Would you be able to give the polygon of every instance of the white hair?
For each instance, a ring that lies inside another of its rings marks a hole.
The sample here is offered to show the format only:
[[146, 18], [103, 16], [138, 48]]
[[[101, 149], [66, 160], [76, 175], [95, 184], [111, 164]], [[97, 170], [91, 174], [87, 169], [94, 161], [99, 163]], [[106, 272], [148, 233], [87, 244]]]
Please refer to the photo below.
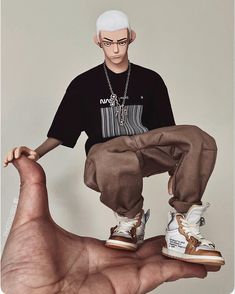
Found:
[[131, 29], [129, 21], [127, 16], [124, 12], [117, 10], [110, 10], [106, 11], [100, 15], [99, 16], [96, 21], [96, 32], [98, 40], [99, 40], [99, 33], [101, 30], [108, 31], [113, 31], [122, 29], [127, 28], [131, 33]]

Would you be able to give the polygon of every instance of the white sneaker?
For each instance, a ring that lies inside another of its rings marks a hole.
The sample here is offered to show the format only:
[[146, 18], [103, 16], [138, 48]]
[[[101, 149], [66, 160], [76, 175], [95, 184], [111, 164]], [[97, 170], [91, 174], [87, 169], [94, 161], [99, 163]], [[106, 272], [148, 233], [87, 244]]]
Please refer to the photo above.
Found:
[[134, 251], [144, 242], [145, 228], [146, 223], [150, 215], [150, 210], [149, 208], [145, 214], [143, 208], [134, 218], [130, 218], [118, 215], [116, 212], [115, 215], [118, 221], [118, 225], [110, 229], [110, 238], [106, 241], [105, 246], [116, 249], [122, 249]]
[[190, 262], [217, 266], [224, 265], [225, 261], [220, 252], [215, 250], [215, 244], [210, 241], [205, 239], [199, 232], [199, 227], [205, 224], [205, 219], [201, 216], [210, 205], [210, 203], [206, 203], [206, 205], [197, 205], [195, 204], [191, 206], [187, 213], [183, 214], [184, 213], [170, 212], [168, 214], [168, 225], [166, 229], [166, 233], [165, 238], [166, 243], [162, 250], [162, 254], [168, 257], [185, 261]]

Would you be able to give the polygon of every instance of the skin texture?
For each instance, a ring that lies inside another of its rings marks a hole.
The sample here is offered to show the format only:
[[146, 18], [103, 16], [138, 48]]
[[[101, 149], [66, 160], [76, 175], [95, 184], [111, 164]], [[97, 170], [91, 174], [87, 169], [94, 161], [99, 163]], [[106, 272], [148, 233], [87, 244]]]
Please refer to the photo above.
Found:
[[[48, 203], [48, 196], [46, 186], [46, 176], [41, 166], [36, 161], [40, 158], [36, 151], [24, 146], [19, 146], [9, 151], [4, 160], [4, 166], [12, 163], [19, 173], [20, 179], [20, 190], [19, 201], [12, 227], [5, 245], [2, 257], [2, 288], [5, 294], [51, 294], [55, 293], [80, 294], [98, 293], [107, 294], [138, 294], [147, 293], [163, 283], [183, 278], [205, 278], [208, 271], [218, 271], [221, 267], [206, 267], [202, 265], [192, 264], [167, 258], [161, 255], [161, 251], [164, 241], [164, 236], [158, 236], [145, 240], [144, 244], [135, 252], [111, 249], [104, 246], [106, 240], [99, 240], [89, 237], [81, 237], [66, 231], [55, 223], [50, 214]], [[108, 48], [101, 45], [95, 35], [93, 40], [103, 51], [106, 64], [110, 69], [117, 73], [124, 71], [128, 66], [128, 47], [135, 39], [136, 35], [133, 30], [129, 36], [127, 29], [110, 32], [100, 32], [100, 39], [109, 38], [115, 42], [125, 37], [129, 37], [129, 42], [125, 47], [114, 44]], [[170, 177], [168, 184], [168, 193], [172, 194]]]
[[147, 293], [167, 281], [174, 281], [181, 278], [205, 278], [208, 271], [218, 271], [220, 267], [215, 268], [169, 259], [161, 255], [160, 251], [164, 241], [164, 236], [158, 236], [145, 240], [144, 244], [135, 252], [111, 249], [104, 246], [105, 240], [99, 240], [88, 237], [81, 237], [64, 230], [53, 221], [49, 211], [45, 172], [38, 163], [23, 155], [18, 159], [13, 159], [12, 163], [18, 171], [20, 178], [20, 192], [18, 205], [12, 226], [2, 256], [2, 290], [7, 294], [63, 293], [74, 294], [102, 293], [131, 294]]

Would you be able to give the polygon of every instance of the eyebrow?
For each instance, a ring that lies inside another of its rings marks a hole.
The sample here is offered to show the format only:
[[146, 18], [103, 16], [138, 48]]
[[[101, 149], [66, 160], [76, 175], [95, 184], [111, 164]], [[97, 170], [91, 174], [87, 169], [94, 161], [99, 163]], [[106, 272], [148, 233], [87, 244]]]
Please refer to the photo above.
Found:
[[[106, 37], [103, 39], [106, 39], [112, 42], [113, 40], [110, 39]], [[127, 39], [127, 37], [123, 38], [116, 41], [121, 41], [125, 39]]]

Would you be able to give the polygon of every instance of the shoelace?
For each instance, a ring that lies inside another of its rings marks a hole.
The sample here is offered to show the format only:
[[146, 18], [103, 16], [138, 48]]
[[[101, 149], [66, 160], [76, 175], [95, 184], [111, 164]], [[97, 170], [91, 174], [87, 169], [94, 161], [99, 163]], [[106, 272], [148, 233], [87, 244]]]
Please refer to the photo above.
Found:
[[117, 232], [121, 232], [125, 233], [130, 232], [131, 228], [138, 222], [138, 218], [136, 215], [136, 217], [132, 219], [127, 217], [123, 217], [123, 216], [117, 215], [118, 223], [118, 224], [114, 231]]
[[206, 246], [215, 248], [215, 244], [210, 241], [206, 239], [200, 234], [199, 229], [200, 223], [190, 223], [185, 219], [181, 219], [182, 225], [183, 223], [185, 233], [189, 235], [189, 237], [192, 236], [198, 240], [200, 243], [201, 241], [201, 245], [205, 245]]

